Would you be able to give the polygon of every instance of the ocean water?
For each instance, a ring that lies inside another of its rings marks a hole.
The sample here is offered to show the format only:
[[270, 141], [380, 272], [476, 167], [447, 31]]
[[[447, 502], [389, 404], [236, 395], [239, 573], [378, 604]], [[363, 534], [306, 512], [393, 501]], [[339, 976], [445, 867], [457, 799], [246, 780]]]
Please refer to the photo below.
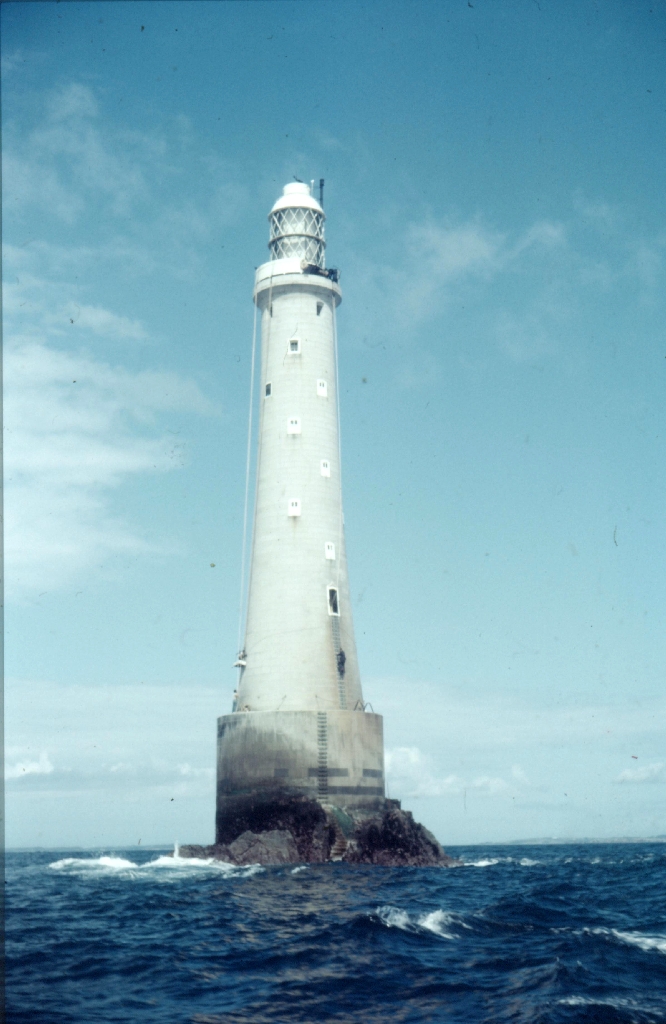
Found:
[[449, 848], [465, 865], [454, 870], [352, 867], [343, 864], [270, 868], [233, 866], [164, 856], [160, 851], [114, 850], [81, 853], [48, 851], [7, 854], [7, 1020], [13, 1024], [217, 1024], [441, 1022], [467, 1024], [596, 1022], [606, 1024], [666, 1022], [666, 844]]

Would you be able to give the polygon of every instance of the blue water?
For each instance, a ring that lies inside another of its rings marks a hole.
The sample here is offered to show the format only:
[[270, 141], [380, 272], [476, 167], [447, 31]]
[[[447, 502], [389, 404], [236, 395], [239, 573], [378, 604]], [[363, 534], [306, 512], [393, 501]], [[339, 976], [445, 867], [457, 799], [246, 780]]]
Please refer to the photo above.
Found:
[[666, 1022], [666, 844], [450, 848], [466, 865], [455, 870], [365, 868], [338, 864], [292, 868], [243, 868], [164, 857], [158, 851], [52, 852], [7, 854], [7, 1021], [51, 1024], [210, 1024], [444, 1022], [448, 1024], [559, 1022]]

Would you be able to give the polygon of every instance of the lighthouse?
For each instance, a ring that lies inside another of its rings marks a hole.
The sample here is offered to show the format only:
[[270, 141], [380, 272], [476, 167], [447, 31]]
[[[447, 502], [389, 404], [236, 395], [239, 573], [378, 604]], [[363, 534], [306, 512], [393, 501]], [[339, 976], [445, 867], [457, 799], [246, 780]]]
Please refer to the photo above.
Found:
[[232, 712], [218, 718], [216, 843], [225, 841], [227, 821], [259, 803], [307, 798], [340, 808], [379, 810], [384, 804], [383, 719], [364, 704], [356, 650], [347, 567], [342, 503], [336, 310], [342, 299], [338, 271], [326, 268], [324, 208], [304, 182], [286, 185], [269, 214], [269, 259], [255, 271], [254, 296], [261, 335], [260, 403], [255, 504], [244, 642], [238, 658], [239, 679]]

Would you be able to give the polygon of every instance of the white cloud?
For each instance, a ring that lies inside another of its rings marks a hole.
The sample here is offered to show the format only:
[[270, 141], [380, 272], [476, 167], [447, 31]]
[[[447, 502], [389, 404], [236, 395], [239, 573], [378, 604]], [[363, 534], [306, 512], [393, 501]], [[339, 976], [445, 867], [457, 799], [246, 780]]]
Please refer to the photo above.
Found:
[[47, 752], [43, 751], [40, 755], [38, 761], [32, 761], [24, 760], [18, 761], [13, 764], [5, 766], [5, 779], [17, 779], [22, 778], [28, 775], [39, 774], [43, 775], [53, 773], [54, 767], [50, 761]]
[[52, 315], [51, 321], [55, 327], [60, 323], [66, 329], [66, 325], [74, 326], [80, 330], [90, 330], [96, 335], [114, 339], [125, 339], [139, 341], [147, 339], [148, 333], [141, 323], [98, 306], [80, 305], [71, 301], [57, 313]]
[[49, 99], [48, 105], [50, 117], [56, 121], [61, 121], [71, 117], [96, 117], [98, 113], [98, 106], [92, 90], [87, 86], [80, 83], [70, 83], [54, 92]]
[[215, 773], [215, 769], [211, 767], [207, 767], [197, 768], [193, 767], [188, 763], [185, 763], [177, 765], [177, 770], [180, 775], [192, 777], [202, 777], [211, 778]]
[[581, 193], [577, 193], [574, 199], [573, 205], [575, 210], [581, 214], [583, 218], [592, 224], [600, 230], [605, 231], [614, 228], [618, 220], [618, 210], [610, 205], [607, 201], [599, 199], [595, 200], [586, 200]]
[[463, 273], [478, 272], [496, 266], [505, 241], [505, 236], [491, 230], [476, 222], [471, 222], [453, 227], [446, 227], [432, 223], [411, 225], [408, 230], [408, 245], [412, 258], [422, 263], [421, 269], [432, 272], [439, 281], [449, 280]]
[[[98, 98], [88, 85], [74, 81], [49, 95], [31, 131], [26, 123], [7, 122], [3, 134], [3, 199], [7, 216], [15, 219], [38, 210], [48, 219], [55, 217], [66, 224], [83, 223], [84, 216], [94, 213], [95, 233], [101, 237], [106, 230], [115, 236], [123, 229], [141, 239], [143, 249], [151, 248], [160, 261], [181, 270], [186, 254], [193, 259], [194, 245], [217, 227], [231, 223], [248, 201], [248, 190], [232, 166], [214, 150], [198, 151], [189, 120], [181, 115], [165, 130], [131, 131], [99, 116]], [[183, 188], [185, 174], [192, 179], [192, 151], [196, 151], [196, 195]]]
[[617, 777], [615, 781], [618, 783], [635, 783], [658, 782], [666, 780], [665, 767], [664, 762], [655, 762], [648, 765], [624, 769]]
[[5, 402], [6, 544], [8, 596], [16, 597], [66, 586], [89, 566], [117, 553], [148, 553], [161, 547], [145, 539], [132, 525], [111, 511], [108, 492], [133, 475], [170, 471], [185, 464], [186, 446], [158, 427], [159, 416], [166, 411], [209, 413], [211, 407], [194, 383], [162, 371], [131, 372], [79, 354], [57, 351], [41, 341], [17, 338], [7, 348], [5, 359]]
[[527, 229], [512, 248], [508, 252], [509, 258], [513, 259], [534, 246], [540, 246], [548, 248], [565, 244], [566, 238], [566, 233], [563, 225], [545, 221], [539, 221]]
[[494, 796], [505, 793], [510, 787], [502, 778], [484, 774], [468, 781], [453, 773], [439, 778], [433, 771], [431, 759], [417, 747], [399, 747], [385, 750], [385, 767], [387, 778], [392, 790], [399, 792], [403, 798], [417, 798], [459, 795], [468, 790], [473, 790], [482, 795]]

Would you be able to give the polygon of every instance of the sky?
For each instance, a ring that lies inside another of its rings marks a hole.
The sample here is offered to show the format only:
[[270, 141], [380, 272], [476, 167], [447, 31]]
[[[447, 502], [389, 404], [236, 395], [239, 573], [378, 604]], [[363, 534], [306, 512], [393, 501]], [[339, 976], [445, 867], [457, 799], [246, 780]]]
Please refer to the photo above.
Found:
[[388, 789], [447, 845], [535, 839], [666, 835], [665, 667], [666, 195], [664, 188], [666, 3], [616, 0], [447, 0], [443, 2], [157, 2], [1, 4], [6, 528], [6, 753], [8, 846], [105, 847], [213, 841], [216, 716], [229, 713], [235, 678], [255, 267], [267, 259], [267, 214], [287, 181], [325, 178], [328, 265], [340, 267], [343, 298], [338, 317], [345, 519], [354, 615], [365, 699], [384, 717]]

